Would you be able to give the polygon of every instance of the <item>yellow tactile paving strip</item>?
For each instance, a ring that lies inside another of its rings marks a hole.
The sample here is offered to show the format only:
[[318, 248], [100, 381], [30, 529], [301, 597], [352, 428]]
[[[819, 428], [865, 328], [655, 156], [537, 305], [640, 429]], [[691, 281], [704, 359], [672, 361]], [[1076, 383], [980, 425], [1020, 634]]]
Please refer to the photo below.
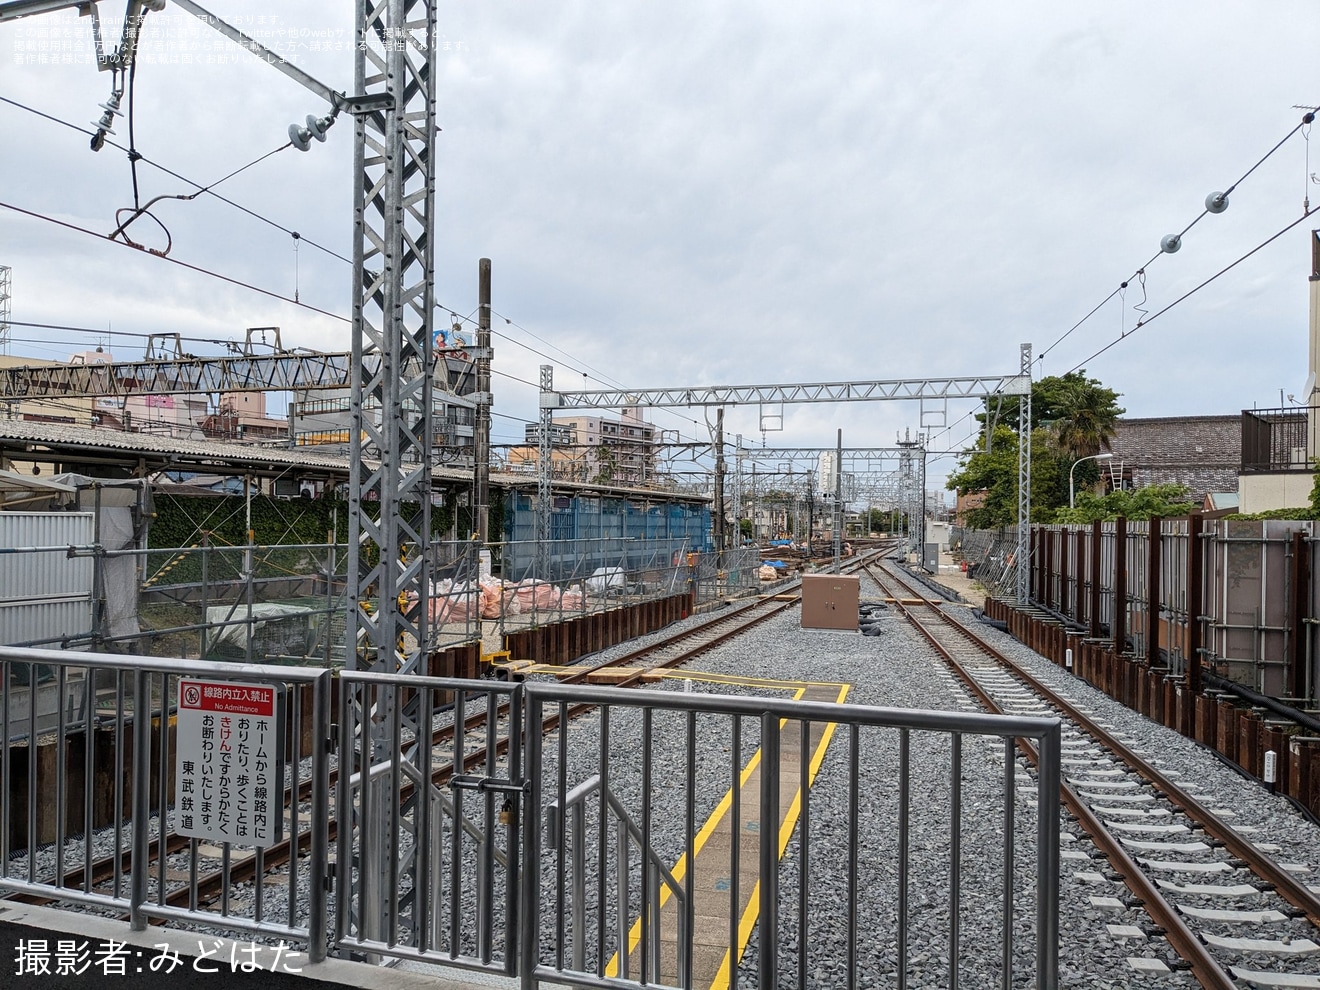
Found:
[[[759, 861], [762, 836], [760, 798], [762, 752], [759, 747], [742, 769], [739, 779], [738, 861], [733, 864], [733, 790], [729, 789], [693, 839], [692, 877], [694, 928], [693, 986], [727, 990], [731, 967], [740, 960], [759, 916]], [[779, 806], [776, 815], [776, 856], [781, 859], [797, 824], [801, 808], [801, 734], [791, 730], [781, 735]], [[665, 673], [666, 678], [790, 691], [796, 700], [843, 702], [852, 685], [831, 682], [786, 681], [686, 671]], [[677, 983], [678, 903], [664, 886], [660, 899], [662, 943], [660, 950], [661, 973], [653, 981]], [[835, 723], [812, 723], [808, 733], [808, 783], [814, 783], [834, 733]], [[637, 920], [629, 933], [629, 974], [635, 978], [640, 972], [641, 919]], [[739, 928], [736, 947], [729, 946], [732, 883], [729, 875], [736, 868]], [[690, 867], [684, 854], [671, 870], [676, 881], [684, 883]], [[618, 976], [619, 960], [617, 954], [606, 969], [606, 976]], [[781, 720], [781, 730], [789, 720]]]

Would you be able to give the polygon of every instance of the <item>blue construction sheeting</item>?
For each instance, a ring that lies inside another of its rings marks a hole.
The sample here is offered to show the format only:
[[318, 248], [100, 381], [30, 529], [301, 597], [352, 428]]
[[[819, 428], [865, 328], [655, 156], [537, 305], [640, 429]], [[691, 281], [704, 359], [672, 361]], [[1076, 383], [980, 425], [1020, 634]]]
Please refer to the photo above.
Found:
[[[597, 567], [622, 567], [629, 571], [653, 566], [662, 554], [668, 562], [674, 554], [711, 548], [711, 512], [704, 504], [576, 495], [555, 497], [551, 515], [552, 575], [542, 576], [555, 581], [572, 580], [591, 573]], [[514, 492], [506, 501], [505, 532], [508, 542], [501, 550], [505, 580], [519, 580], [530, 575], [536, 557], [537, 515], [533, 496]]]

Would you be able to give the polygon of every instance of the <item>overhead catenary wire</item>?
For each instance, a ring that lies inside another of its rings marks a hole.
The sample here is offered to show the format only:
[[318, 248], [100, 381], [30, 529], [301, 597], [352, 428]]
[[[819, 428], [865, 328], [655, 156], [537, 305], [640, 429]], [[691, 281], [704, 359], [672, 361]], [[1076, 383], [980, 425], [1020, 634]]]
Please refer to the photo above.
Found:
[[[351, 266], [351, 259], [317, 241], [223, 195], [214, 191], [215, 186], [257, 163], [259, 159], [213, 183], [209, 186], [187, 177], [148, 157], [139, 154], [137, 160], [195, 188], [198, 195], [208, 195], [227, 205], [292, 237], [297, 237], [304, 243]], [[93, 131], [42, 111], [8, 97], [0, 95], [0, 103], [6, 103], [24, 111], [83, 134], [94, 135]], [[128, 154], [130, 149], [107, 138], [105, 143]], [[287, 145], [275, 150], [283, 150]]]
[[[1128, 279], [1123, 281], [1083, 317], [1040, 353], [1035, 360], [1039, 362], [1116, 296], [1123, 297], [1131, 281], [1137, 280], [1142, 290], [1142, 300], [1132, 308], [1142, 315], [1131, 330], [1124, 330], [1112, 341], [1072, 367], [1066, 374], [1082, 371], [1086, 364], [1103, 354], [1120, 342], [1219, 278], [1307, 219], [1313, 212], [1306, 201], [1302, 215], [1266, 240], [1148, 317], [1143, 305], [1146, 301], [1146, 270], [1164, 251], [1158, 252]], [[1302, 120], [1220, 195], [1226, 197], [1299, 131], [1306, 136], [1316, 112], [1320, 112], [1320, 105], [1304, 113]], [[1182, 237], [1210, 212], [1208, 208], [1203, 210], [1175, 236]], [[956, 425], [956, 421], [934, 436], [941, 435]]]
[[143, 250], [126, 243], [109, 238], [97, 231], [12, 204], [0, 201], [0, 207], [24, 215], [91, 236], [103, 241], [134, 249], [147, 256], [156, 258], [260, 294], [286, 302], [345, 323], [351, 323], [349, 318], [300, 301], [269, 289], [263, 288], [203, 267], [157, 253]]
[[[556, 358], [513, 337], [491, 328], [491, 334], [544, 359], [558, 364], [572, 362], [596, 372], [594, 368], [555, 345], [539, 337], [509, 318], [497, 313], [492, 309], [492, 314], [506, 320], [508, 324], [519, 327], [524, 332], [562, 354], [564, 358]], [[602, 377], [603, 373], [597, 372], [593, 375], [570, 364], [566, 364], [569, 370], [586, 378], [593, 378], [603, 384], [612, 384], [620, 388], [628, 387], [617, 380]], [[476, 322], [471, 315], [460, 316], [452, 310], [448, 310], [452, 318], [476, 326]], [[437, 309], [449, 309], [438, 304]]]
[[[304, 243], [350, 265], [351, 259], [266, 216], [216, 192], [217, 186], [291, 146], [289, 141], [210, 183], [203, 184], [141, 154], [136, 149], [133, 121], [133, 77], [130, 69], [129, 90], [129, 147], [107, 138], [105, 143], [126, 153], [130, 159], [134, 193], [134, 216], [118, 227], [117, 234], [143, 212], [138, 183], [136, 165], [141, 162], [193, 187], [195, 192], [170, 198], [189, 200], [206, 194], [291, 236], [297, 246]], [[347, 323], [349, 318], [300, 301], [297, 286], [293, 298], [202, 267], [154, 252], [146, 251], [162, 259], [200, 273]], [[113, 336], [132, 336], [149, 339], [149, 334], [11, 320], [11, 325]], [[103, 239], [111, 239], [94, 230], [12, 204], [0, 202], [0, 207], [40, 220]], [[5, 96], [0, 96], [1, 102], [82, 134], [93, 136], [93, 131]], [[538, 384], [492, 368], [492, 374], [538, 389]], [[495, 331], [499, 336], [548, 360], [554, 359], [512, 337]], [[533, 338], [541, 339], [511, 318], [501, 317]], [[532, 425], [536, 421], [499, 413], [492, 414]], [[546, 341], [541, 341], [573, 360], [572, 356]], [[214, 342], [209, 338], [183, 338], [191, 341]], [[117, 242], [133, 248], [138, 245]], [[470, 317], [464, 317], [465, 322], [473, 322]]]
[[1080, 370], [1088, 363], [1106, 352], [1122, 341], [1128, 338], [1196, 293], [1227, 273], [1312, 216], [1317, 210], [1308, 210], [1299, 217], [1253, 248], [1142, 321], [1138, 323], [1130, 330], [1125, 331], [1116, 338], [1073, 367], [1068, 373]]
[[[1034, 360], [1039, 363], [1060, 344], [1091, 318], [1135, 279], [1142, 279], [1143, 287], [1146, 271], [1165, 251], [1161, 249], [1123, 281], [1083, 317], [1038, 354]], [[1320, 112], [1320, 105], [1307, 111], [1296, 125], [1291, 129], [1235, 181], [1219, 195], [1225, 198], [1281, 148], [1287, 141], [1300, 132], [1305, 135], [1317, 112]], [[1180, 239], [1211, 211], [1208, 205], [1175, 236]], [[1309, 203], [1304, 205], [1303, 219], [1309, 212]], [[1085, 365], [1085, 360], [1078, 367]]]
[[[163, 200], [191, 201], [220, 184], [276, 154], [292, 146], [292, 142], [287, 142], [279, 147], [263, 154], [256, 159], [236, 169], [202, 189], [188, 194], [165, 194], [155, 197], [144, 206], [138, 203], [136, 178], [134, 182], [135, 207], [130, 210], [120, 210], [116, 214], [129, 213], [129, 217], [119, 223], [115, 230], [109, 235], [110, 239], [115, 239], [122, 235], [130, 246], [141, 247], [127, 239], [126, 229], [141, 216], [148, 216], [164, 230], [168, 238], [169, 232], [165, 224], [150, 211], [150, 207]], [[300, 236], [296, 231], [293, 235], [295, 250]], [[163, 254], [158, 251], [149, 251], [155, 254]], [[295, 290], [295, 302], [298, 295]]]
[[[493, 315], [505, 320], [507, 324], [512, 326], [563, 355], [570, 361], [575, 362], [594, 374], [574, 368], [569, 368], [585, 378], [593, 378], [602, 384], [625, 390], [631, 387], [618, 379], [603, 372], [533, 332], [517, 321], [492, 309]], [[501, 333], [499, 336], [521, 347], [552, 361], [558, 360], [537, 350], [522, 342]], [[695, 427], [699, 425], [697, 421], [684, 416], [672, 409], [661, 407], [657, 410], [672, 416], [686, 423], [690, 422], [694, 425], [693, 436], [697, 434]], [[683, 432], [678, 430], [680, 440]]]
[[[560, 353], [570, 360], [575, 361], [595, 374], [591, 375], [604, 384], [611, 384], [620, 388], [627, 388], [622, 382], [602, 372], [531, 331], [515, 320], [492, 310], [493, 315], [505, 319], [506, 323], [517, 328], [524, 333]], [[586, 376], [587, 372], [577, 372]], [[528, 347], [524, 343], [519, 346]]]
[[[286, 143], [209, 184], [200, 183], [136, 151], [130, 120], [129, 148], [107, 138], [105, 143], [128, 154], [133, 165], [139, 161], [193, 187], [194, 193], [173, 198], [190, 199], [205, 194], [294, 238], [296, 246], [300, 241], [349, 265], [351, 260], [338, 252], [262, 214], [216, 192], [216, 186], [292, 145]], [[166, 260], [190, 269], [344, 322], [350, 322], [346, 317], [301, 302], [297, 288], [293, 298], [201, 267], [158, 254]], [[531, 331], [515, 320], [502, 314], [496, 314], [532, 338], [565, 355], [567, 359], [589, 369], [593, 374], [573, 368], [576, 373], [625, 390], [627, 385], [589, 365]], [[93, 136], [93, 131], [6, 96], [0, 96], [1, 102], [82, 134]], [[95, 236], [104, 237], [99, 232], [5, 203], [0, 203], [3, 207]], [[513, 337], [494, 331], [501, 338], [549, 360], [555, 359]], [[537, 384], [492, 369], [492, 373], [539, 389]], [[660, 410], [696, 427], [698, 423], [671, 409]], [[141, 209], [140, 198], [135, 192], [135, 212]], [[132, 108], [132, 88], [130, 80], [130, 113]]]
[[[596, 373], [591, 375], [568, 364], [569, 370], [586, 378], [592, 378], [603, 384], [626, 390], [629, 386], [616, 379], [606, 375], [558, 346], [533, 333], [516, 321], [491, 309], [492, 314], [504, 320], [540, 342], [564, 355], [569, 360]], [[559, 359], [547, 354], [525, 343], [491, 328], [491, 333], [546, 360], [556, 363], [564, 363]], [[453, 318], [476, 326], [476, 321], [471, 318], [471, 314], [466, 317], [459, 316], [455, 311], [437, 302], [437, 308], [448, 311]], [[657, 410], [681, 420], [685, 423], [690, 422], [696, 425], [696, 421], [687, 418], [671, 409], [662, 407]], [[679, 438], [683, 439], [682, 431], [678, 429]]]
[[[132, 185], [134, 207], [135, 211], [141, 209], [137, 168], [137, 163], [142, 156], [136, 151], [135, 132], [135, 87], [138, 59], [134, 58], [129, 67], [128, 84], [128, 125], [129, 141], [128, 156]], [[140, 38], [142, 24], [146, 21], [147, 10], [143, 9], [138, 22], [138, 31]]]

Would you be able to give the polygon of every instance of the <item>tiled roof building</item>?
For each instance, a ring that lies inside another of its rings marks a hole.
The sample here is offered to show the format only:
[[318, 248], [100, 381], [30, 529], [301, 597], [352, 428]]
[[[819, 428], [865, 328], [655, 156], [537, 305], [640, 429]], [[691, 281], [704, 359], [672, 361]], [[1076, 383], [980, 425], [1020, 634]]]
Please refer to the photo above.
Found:
[[1136, 418], [1119, 419], [1117, 432], [1111, 446], [1114, 457], [1102, 470], [1116, 481], [1121, 476], [1125, 487], [1142, 487], [1153, 484], [1177, 483], [1189, 486], [1193, 498], [1200, 502], [1211, 492], [1237, 492], [1241, 456], [1242, 416], [1232, 415]]

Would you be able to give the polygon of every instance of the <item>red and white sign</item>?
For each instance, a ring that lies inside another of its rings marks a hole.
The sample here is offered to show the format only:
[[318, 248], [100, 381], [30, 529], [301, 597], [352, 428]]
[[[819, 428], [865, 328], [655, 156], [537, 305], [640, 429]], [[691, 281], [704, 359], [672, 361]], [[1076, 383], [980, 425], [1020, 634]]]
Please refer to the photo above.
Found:
[[179, 679], [176, 730], [175, 832], [216, 843], [228, 842], [257, 847], [271, 846], [281, 836], [283, 817], [283, 782], [281, 688], [264, 683]]
[[182, 681], [180, 685], [180, 708], [237, 714], [245, 714], [272, 717], [275, 713], [275, 689], [268, 685], [237, 684], [225, 682]]

